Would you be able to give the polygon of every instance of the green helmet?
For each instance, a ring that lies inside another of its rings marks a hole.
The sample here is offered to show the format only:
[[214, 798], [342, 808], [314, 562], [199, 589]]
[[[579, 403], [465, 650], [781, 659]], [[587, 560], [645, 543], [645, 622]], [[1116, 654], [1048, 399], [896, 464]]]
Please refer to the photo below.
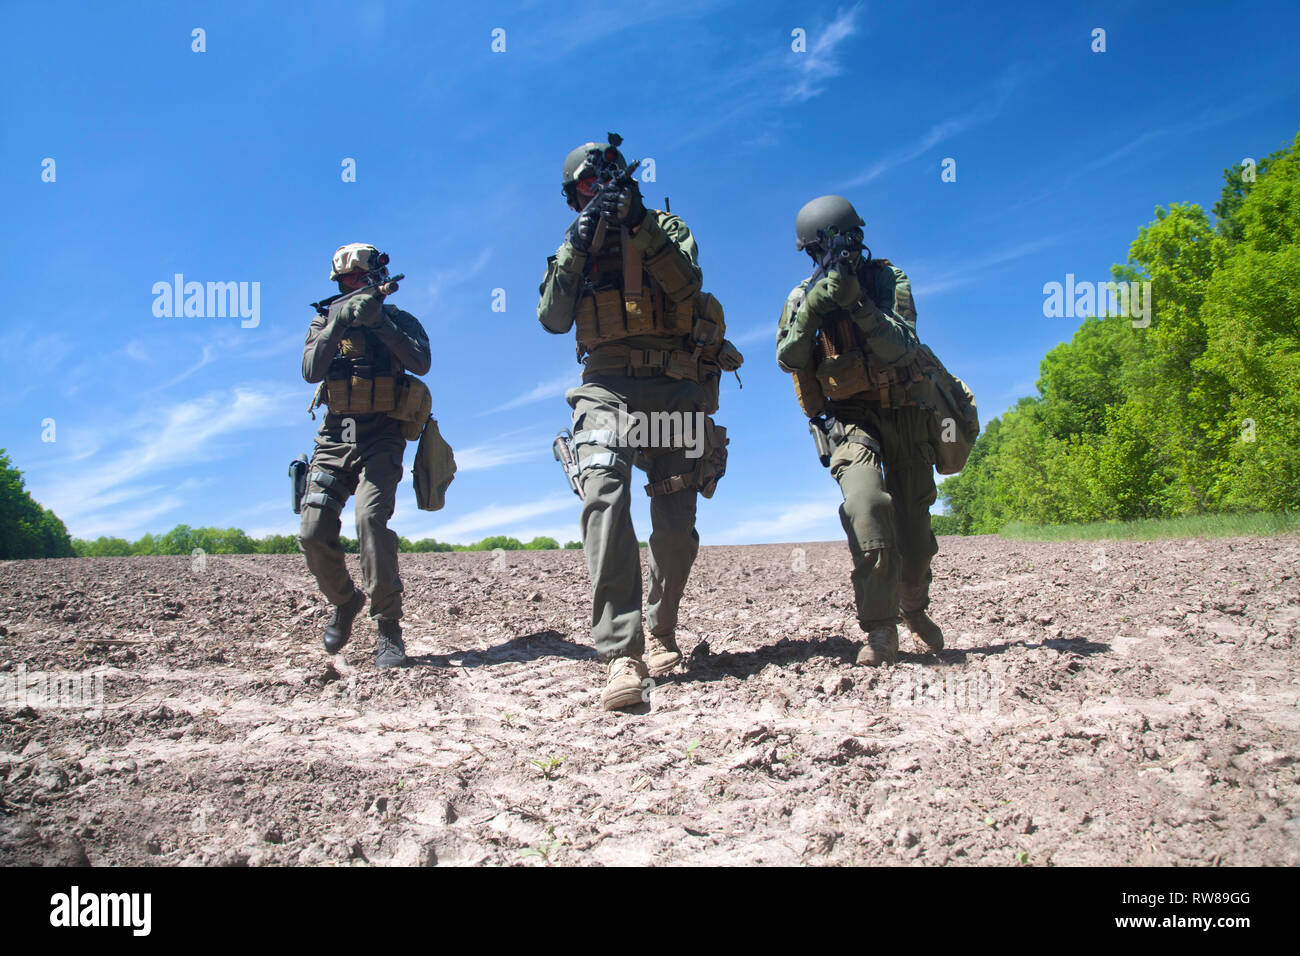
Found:
[[827, 195], [815, 199], [803, 205], [796, 217], [797, 250], [802, 250], [820, 243], [823, 238], [829, 235], [847, 233], [861, 228], [866, 224], [848, 200], [837, 195]]
[[565, 159], [562, 177], [562, 191], [570, 206], [577, 208], [576, 199], [576, 182], [592, 170], [590, 164], [590, 153], [595, 150], [603, 151], [609, 159], [613, 159], [620, 165], [626, 165], [626, 161], [619, 150], [608, 142], [589, 142], [572, 150]]

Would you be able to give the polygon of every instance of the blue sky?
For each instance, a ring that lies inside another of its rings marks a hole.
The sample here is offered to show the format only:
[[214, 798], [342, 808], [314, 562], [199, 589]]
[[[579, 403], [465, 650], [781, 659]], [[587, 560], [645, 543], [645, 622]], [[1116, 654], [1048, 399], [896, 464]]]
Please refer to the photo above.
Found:
[[[785, 296], [811, 265], [794, 247], [794, 213], [814, 195], [844, 193], [867, 219], [867, 244], [912, 277], [921, 336], [976, 393], [984, 422], [1032, 391], [1042, 354], [1071, 335], [1079, 320], [1043, 317], [1043, 284], [1066, 276], [1105, 281], [1157, 204], [1216, 201], [1223, 167], [1273, 151], [1294, 137], [1300, 117], [1299, 12], [1289, 4], [1053, 4], [642, 2], [625, 4], [227, 3], [205, 5], [5, 3], [0, 168], [9, 250], [2, 258], [6, 355], [0, 440], [35, 496], [81, 537], [162, 532], [176, 524], [238, 526], [256, 535], [296, 530], [287, 502], [286, 462], [311, 447], [310, 388], [299, 376], [302, 340], [338, 244], [374, 242], [410, 277], [391, 301], [419, 317], [431, 337], [434, 411], [461, 464], [443, 512], [419, 513], [406, 477], [392, 525], [401, 535], [467, 542], [495, 533], [576, 539], [578, 507], [550, 453], [550, 438], [569, 422], [562, 392], [580, 380], [571, 338], [546, 335], [535, 319], [538, 282], [571, 217], [559, 193], [560, 164], [570, 148], [613, 129], [624, 135], [627, 156], [654, 158], [656, 179], [642, 188], [652, 206], [666, 196], [696, 234], [706, 286], [725, 305], [730, 336], [746, 354], [742, 390], [727, 376], [718, 420], [733, 437], [728, 475], [698, 513], [704, 543], [839, 539], [838, 488], [816, 461], [804, 421], [773, 357], [774, 328]], [[260, 283], [257, 326], [233, 317], [156, 317], [152, 287], [180, 272], [187, 280]], [[650, 528], [639, 484], [633, 513], [641, 538]], [[957, 182], [941, 182], [943, 159], [956, 159]], [[1093, 28], [1106, 30], [1106, 53], [1091, 52]], [[356, 160], [356, 182], [341, 181], [343, 159]], [[192, 29], [205, 30], [206, 52], [192, 52]], [[794, 29], [806, 30], [806, 53], [792, 51]], [[506, 311], [491, 311], [495, 288], [506, 290]], [[44, 159], [54, 159], [55, 181], [41, 181]], [[505, 52], [490, 49], [496, 28], [505, 31]]]

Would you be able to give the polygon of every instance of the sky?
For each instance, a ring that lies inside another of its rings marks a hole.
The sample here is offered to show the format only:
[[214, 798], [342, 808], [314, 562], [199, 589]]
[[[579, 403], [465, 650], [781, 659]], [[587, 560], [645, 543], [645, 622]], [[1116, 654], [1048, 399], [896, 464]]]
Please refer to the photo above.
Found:
[[[419, 318], [431, 340], [434, 413], [460, 464], [442, 512], [418, 512], [406, 469], [391, 527], [406, 537], [468, 543], [495, 534], [577, 540], [579, 504], [551, 455], [551, 438], [571, 421], [563, 392], [581, 381], [571, 336], [549, 336], [536, 321], [537, 286], [572, 217], [560, 193], [561, 164], [569, 149], [617, 130], [629, 158], [653, 159], [654, 179], [641, 185], [649, 206], [670, 202], [697, 238], [706, 288], [725, 306], [729, 336], [747, 357], [739, 378], [725, 376], [717, 419], [732, 439], [727, 473], [712, 500], [700, 500], [698, 528], [706, 545], [841, 539], [838, 487], [819, 463], [788, 379], [774, 364], [775, 329], [785, 297], [812, 267], [794, 245], [794, 214], [814, 196], [844, 194], [865, 218], [867, 245], [911, 276], [921, 337], [976, 393], [983, 423], [1033, 392], [1043, 354], [1071, 336], [1081, 319], [1044, 317], [1045, 283], [1105, 279], [1159, 204], [1216, 202], [1225, 168], [1283, 147], [1300, 128], [1300, 8], [1290, 4], [689, 2], [450, 4], [370, 1], [359, 3], [7, 3], [0, 45], [0, 193], [10, 250], [0, 258], [6, 367], [0, 397], [0, 441], [36, 499], [61, 517], [74, 537], [160, 533], [176, 525], [239, 527], [254, 535], [294, 532], [286, 465], [312, 447], [311, 387], [299, 373], [311, 302], [336, 291], [327, 278], [332, 250], [348, 241], [375, 243], [408, 278], [389, 301]], [[159, 315], [155, 284], [183, 281], [247, 283], [247, 316]], [[633, 515], [640, 538], [649, 536], [648, 506], [637, 476]]]

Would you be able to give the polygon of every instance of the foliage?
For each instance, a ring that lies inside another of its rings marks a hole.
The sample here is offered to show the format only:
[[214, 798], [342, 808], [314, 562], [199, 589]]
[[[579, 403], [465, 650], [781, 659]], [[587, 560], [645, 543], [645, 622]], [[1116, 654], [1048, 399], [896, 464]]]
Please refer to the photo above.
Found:
[[1177, 203], [1157, 211], [1130, 246], [1127, 264], [1111, 268], [1117, 281], [1151, 282], [1153, 310], [1149, 327], [1135, 327], [1128, 317], [1085, 318], [1070, 341], [1053, 348], [1042, 360], [1037, 392], [986, 425], [964, 470], [939, 487], [957, 533], [996, 533], [1011, 522], [1031, 526], [1107, 521], [1124, 522], [1207, 514], [1288, 511], [1300, 504], [1300, 265], [1300, 135], [1290, 146], [1259, 161], [1256, 182], [1246, 182], [1241, 166], [1227, 171], [1214, 225], [1198, 205]]

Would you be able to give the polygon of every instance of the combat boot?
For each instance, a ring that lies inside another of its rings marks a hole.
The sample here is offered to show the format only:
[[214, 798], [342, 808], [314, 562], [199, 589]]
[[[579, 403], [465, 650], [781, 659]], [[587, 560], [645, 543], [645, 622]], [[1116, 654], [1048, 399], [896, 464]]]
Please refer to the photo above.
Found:
[[872, 628], [867, 634], [867, 638], [856, 659], [856, 664], [874, 667], [884, 664], [892, 666], [897, 663], [898, 645], [898, 634], [895, 624]]
[[674, 636], [659, 636], [651, 635], [647, 638], [644, 658], [647, 669], [650, 676], [657, 677], [667, 674], [681, 662], [682, 656]]
[[903, 624], [911, 634], [915, 646], [918, 652], [924, 654], [936, 654], [944, 648], [944, 641], [942, 632], [938, 625], [933, 622], [924, 611], [902, 613]]
[[355, 589], [352, 598], [343, 604], [335, 606], [332, 616], [324, 631], [323, 642], [325, 651], [332, 655], [338, 652], [349, 640], [354, 619], [364, 606], [366, 599], [365, 593], [359, 589]]
[[378, 636], [375, 655], [375, 665], [379, 668], [405, 667], [408, 663], [403, 641], [401, 636], [402, 632], [399, 620], [381, 619], [378, 622]]
[[629, 708], [644, 702], [642, 683], [648, 676], [646, 666], [640, 658], [624, 656], [615, 658], [609, 662], [609, 679], [600, 699], [604, 710], [615, 710]]

